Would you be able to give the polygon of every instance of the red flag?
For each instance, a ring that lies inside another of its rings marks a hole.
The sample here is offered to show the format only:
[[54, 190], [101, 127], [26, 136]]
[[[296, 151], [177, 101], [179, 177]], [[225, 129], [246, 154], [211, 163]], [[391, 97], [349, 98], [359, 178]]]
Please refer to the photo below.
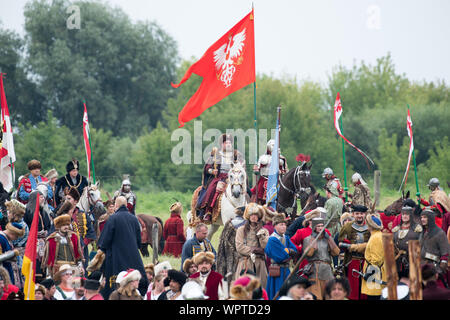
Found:
[[179, 114], [178, 119], [181, 128], [187, 122], [199, 116], [208, 108], [214, 105], [230, 94], [255, 81], [255, 60], [254, 37], [254, 16], [253, 10], [225, 34], [206, 51], [200, 60], [193, 64], [187, 71], [180, 83], [176, 85], [172, 83], [173, 88], [177, 88], [183, 83], [190, 78], [191, 74], [194, 73], [204, 78], [197, 91], [189, 100]]
[[22, 269], [22, 273], [25, 278], [25, 282], [23, 290], [25, 296], [25, 300], [34, 300], [35, 296], [35, 280], [36, 266], [37, 244], [37, 235], [38, 231], [39, 213], [40, 205], [39, 196], [36, 199], [36, 206], [26, 245], [25, 251], [23, 259]]
[[[339, 120], [342, 114], [342, 108], [339, 91], [337, 95], [334, 107], [334, 125], [340, 137], [342, 138], [349, 144], [359, 152], [366, 160], [366, 163], [368, 159], [373, 165], [374, 163], [370, 157], [360, 149], [358, 148], [353, 144], [346, 138], [345, 138], [341, 132], [341, 130], [339, 124]], [[369, 168], [369, 164], [367, 162], [368, 166]]]
[[13, 136], [8, 107], [5, 93], [3, 83], [3, 79], [4, 73], [0, 73], [0, 84], [1, 106], [1, 114], [2, 132], [3, 136], [2, 141], [0, 145], [0, 180], [4, 186], [5, 190], [9, 190], [13, 188], [14, 174], [14, 163], [16, 159], [13, 140]]
[[400, 191], [404, 183], [406, 186], [408, 174], [410, 166], [411, 159], [413, 150], [414, 150], [413, 136], [412, 127], [412, 122], [410, 114], [410, 110], [408, 108], [407, 121], [407, 132], [410, 139], [409, 153], [408, 158], [406, 170], [400, 187], [399, 190]]

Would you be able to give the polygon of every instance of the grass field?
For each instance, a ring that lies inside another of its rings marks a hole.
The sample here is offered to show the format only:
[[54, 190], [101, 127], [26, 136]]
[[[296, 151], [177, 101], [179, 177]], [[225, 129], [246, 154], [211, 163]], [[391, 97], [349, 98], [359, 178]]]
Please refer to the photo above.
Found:
[[[187, 193], [169, 191], [165, 192], [159, 192], [151, 193], [137, 192], [137, 204], [136, 213], [138, 214], [142, 213], [160, 217], [164, 223], [170, 216], [169, 208], [172, 204], [177, 201], [181, 202], [183, 206], [183, 211], [182, 216], [185, 226], [187, 226], [186, 214], [190, 209], [192, 193]], [[380, 192], [380, 205], [376, 208], [382, 210], [401, 196], [397, 191], [385, 189], [381, 189]], [[172, 256], [163, 255], [159, 257], [159, 261], [169, 261], [173, 268], [178, 269], [180, 268], [181, 259], [172, 257]], [[221, 232], [223, 227], [220, 227], [218, 231], [214, 234], [212, 241], [213, 246], [217, 249], [219, 242]], [[151, 263], [152, 261], [152, 250], [149, 245], [150, 257], [143, 258], [144, 264]], [[423, 198], [428, 199], [429, 193], [429, 189], [427, 193], [421, 195]], [[415, 200], [414, 192], [412, 192], [411, 198]], [[350, 189], [351, 193], [354, 190]], [[105, 194], [104, 199], [107, 198]]]

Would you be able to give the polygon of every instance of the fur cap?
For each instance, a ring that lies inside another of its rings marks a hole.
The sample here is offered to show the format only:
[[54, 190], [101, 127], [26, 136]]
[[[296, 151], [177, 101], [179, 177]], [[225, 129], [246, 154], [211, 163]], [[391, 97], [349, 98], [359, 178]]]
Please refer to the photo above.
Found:
[[139, 271], [139, 270], [132, 269], [128, 269], [123, 275], [123, 276], [120, 280], [119, 285], [120, 283], [120, 287], [122, 287], [126, 286], [129, 282], [134, 281], [139, 281], [141, 278], [142, 277], [140, 272]]
[[61, 214], [63, 215], [60, 215], [54, 219], [54, 224], [56, 229], [60, 229], [62, 226], [66, 225], [70, 225], [72, 220], [70, 216], [71, 215], [65, 214]]
[[68, 201], [66, 200], [60, 207], [57, 212], [56, 215], [57, 216], [59, 216], [63, 214], [67, 214], [70, 210], [72, 208], [72, 204]]
[[58, 177], [58, 173], [55, 168], [51, 169], [45, 174], [45, 177], [49, 180], [54, 179], [52, 178], [56, 178]]
[[206, 252], [200, 252], [195, 255], [192, 260], [197, 265], [199, 265], [205, 261], [213, 265], [215, 260], [215, 256], [214, 253], [208, 251]]
[[70, 187], [66, 193], [66, 195], [70, 195], [74, 200], [78, 202], [80, 198], [80, 195], [78, 191], [75, 187]]
[[284, 213], [275, 213], [272, 219], [272, 225], [275, 226], [280, 223], [286, 223], [286, 215], [285, 217]]
[[264, 211], [261, 206], [255, 203], [251, 203], [246, 206], [243, 217], [244, 219], [249, 220], [251, 215], [255, 214], [258, 216], [258, 220], [261, 220], [264, 216]]
[[36, 169], [40, 169], [42, 168], [41, 165], [40, 161], [33, 159], [34, 160], [30, 160], [27, 164], [28, 170], [31, 171]]
[[23, 217], [25, 213], [26, 207], [25, 205], [15, 199], [10, 200], [12, 201], [6, 201], [5, 204], [8, 212], [9, 212], [13, 215], [14, 219], [15, 220], [20, 221]]
[[196, 265], [195, 264], [192, 259], [189, 259], [189, 258], [185, 260], [183, 264], [183, 270], [187, 275], [189, 270], [189, 269], [192, 265]]
[[23, 236], [25, 232], [25, 230], [22, 225], [18, 224], [20, 223], [13, 222], [9, 222], [6, 226], [6, 230], [7, 230], [14, 234], [19, 238]]

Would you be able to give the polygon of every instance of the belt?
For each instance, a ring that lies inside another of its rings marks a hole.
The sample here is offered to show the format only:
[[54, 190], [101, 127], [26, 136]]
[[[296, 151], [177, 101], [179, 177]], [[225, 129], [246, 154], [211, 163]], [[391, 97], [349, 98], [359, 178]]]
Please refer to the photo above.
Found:
[[425, 258], [433, 261], [439, 263], [440, 261], [439, 257], [436, 255], [429, 253], [425, 253]]
[[279, 263], [271, 263], [272, 266], [279, 266], [285, 268], [289, 268], [289, 263], [277, 264]]
[[321, 263], [330, 264], [331, 262], [330, 261], [316, 260], [314, 261], [310, 261], [313, 263], [320, 264]]

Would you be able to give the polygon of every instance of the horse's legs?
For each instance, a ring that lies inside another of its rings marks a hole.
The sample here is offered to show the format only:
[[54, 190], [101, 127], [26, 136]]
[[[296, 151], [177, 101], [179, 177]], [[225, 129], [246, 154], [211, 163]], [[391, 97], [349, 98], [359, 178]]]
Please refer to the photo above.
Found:
[[218, 224], [211, 224], [209, 230], [208, 229], [208, 234], [207, 239], [211, 241], [212, 238], [215, 232], [218, 230], [219, 226]]

